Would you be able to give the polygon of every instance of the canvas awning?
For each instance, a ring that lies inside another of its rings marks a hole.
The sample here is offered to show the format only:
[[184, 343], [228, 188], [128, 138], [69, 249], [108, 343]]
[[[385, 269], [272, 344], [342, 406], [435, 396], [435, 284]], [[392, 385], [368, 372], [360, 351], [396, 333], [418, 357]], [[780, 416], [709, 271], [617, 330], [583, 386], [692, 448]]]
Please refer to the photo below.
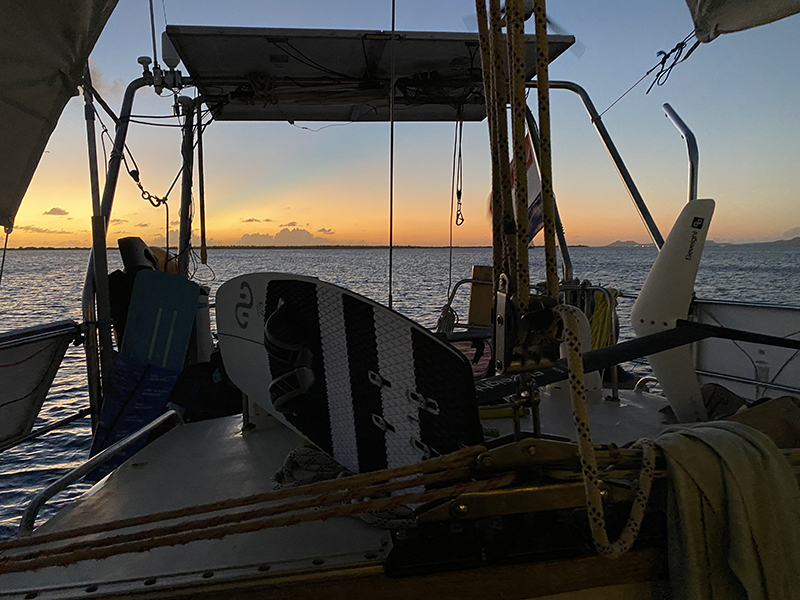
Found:
[[770, 23], [800, 12], [800, 0], [686, 0], [695, 25], [695, 35], [700, 42], [709, 42], [721, 34], [734, 32]]
[[75, 95], [89, 55], [118, 0], [37, 0], [33, 2], [4, 2], [0, 22], [0, 126], [0, 226], [10, 227], [52, 132], [69, 98]]
[[[207, 105], [218, 110], [217, 120], [320, 121], [388, 121], [391, 60], [390, 32], [379, 31], [169, 26], [167, 31], [187, 70], [206, 98]], [[395, 119], [399, 121], [479, 121], [485, 117], [479, 43], [476, 33], [397, 32], [394, 47], [395, 78]], [[550, 61], [564, 52], [575, 40], [567, 35], [550, 35]], [[535, 75], [535, 35], [526, 37], [527, 52], [526, 65], [529, 80]]]

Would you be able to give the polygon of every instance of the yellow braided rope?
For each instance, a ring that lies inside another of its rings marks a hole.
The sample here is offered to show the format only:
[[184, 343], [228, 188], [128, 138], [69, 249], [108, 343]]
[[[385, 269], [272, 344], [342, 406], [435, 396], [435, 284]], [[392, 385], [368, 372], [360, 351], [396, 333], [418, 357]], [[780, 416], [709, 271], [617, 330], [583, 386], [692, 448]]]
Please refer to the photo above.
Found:
[[491, 55], [491, 44], [485, 0], [476, 0], [476, 9], [481, 56], [482, 73], [484, 89], [484, 95], [489, 131], [492, 178], [492, 197], [493, 275], [493, 293], [497, 292], [499, 286], [500, 276], [503, 272], [505, 258], [503, 249], [502, 216], [502, 201], [499, 174], [500, 170], [499, 157], [494, 147], [497, 106], [495, 100], [495, 93], [493, 81], [493, 69]]
[[502, 207], [502, 233], [505, 262], [504, 266], [513, 293], [518, 283], [517, 264], [516, 226], [513, 211], [511, 192], [508, 144], [508, 128], [506, 108], [508, 104], [508, 76], [506, 70], [506, 54], [502, 31], [502, 17], [500, 0], [489, 0], [490, 50], [492, 65], [495, 113], [496, 121], [493, 130], [493, 150], [498, 156], [500, 194]]
[[549, 77], [548, 73], [549, 57], [545, 0], [535, 0], [534, 11], [537, 46], [537, 80], [540, 150], [540, 173], [541, 177], [547, 288], [548, 293], [553, 299], [558, 299], [559, 289], [555, 245], [555, 206], [552, 177], [549, 94]]
[[524, 18], [523, 0], [507, 0], [505, 6], [508, 52], [509, 82], [511, 113], [512, 144], [514, 159], [514, 182], [516, 202], [516, 247], [517, 296], [521, 313], [528, 311], [529, 285], [528, 234], [528, 195], [525, 126], [526, 109], [525, 86], [526, 75], [525, 62]]
[[655, 467], [655, 448], [649, 440], [641, 439], [636, 443], [642, 447], [643, 460], [639, 480], [639, 485], [627, 523], [616, 541], [610, 543], [607, 534], [600, 482], [595, 451], [592, 441], [586, 404], [586, 395], [583, 378], [584, 374], [578, 323], [576, 316], [578, 309], [572, 306], [560, 305], [555, 310], [561, 317], [564, 323], [565, 338], [568, 345], [568, 363], [574, 421], [577, 434], [590, 528], [597, 551], [600, 555], [610, 558], [618, 558], [630, 549], [637, 537], [645, 512], [652, 484]]

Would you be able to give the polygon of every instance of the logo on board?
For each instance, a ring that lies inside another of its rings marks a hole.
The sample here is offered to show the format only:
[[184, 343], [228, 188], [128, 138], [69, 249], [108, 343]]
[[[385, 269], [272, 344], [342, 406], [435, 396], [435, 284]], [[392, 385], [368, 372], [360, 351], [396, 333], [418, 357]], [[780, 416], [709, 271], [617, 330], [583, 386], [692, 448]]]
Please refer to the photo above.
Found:
[[252, 289], [247, 281], [243, 281], [240, 286], [240, 290], [239, 297], [241, 301], [235, 305], [235, 316], [237, 323], [242, 329], [246, 328], [249, 322], [250, 314], [250, 309], [252, 309], [254, 303]]
[[692, 221], [691, 227], [694, 229], [702, 229], [704, 221], [704, 218], [700, 217], [694, 217]]

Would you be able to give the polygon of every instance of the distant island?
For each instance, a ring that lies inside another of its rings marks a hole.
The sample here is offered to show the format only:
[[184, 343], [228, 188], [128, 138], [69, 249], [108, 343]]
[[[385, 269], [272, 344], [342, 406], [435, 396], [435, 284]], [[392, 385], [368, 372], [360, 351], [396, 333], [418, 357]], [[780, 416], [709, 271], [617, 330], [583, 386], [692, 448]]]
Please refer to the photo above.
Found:
[[654, 247], [654, 244], [652, 243], [645, 244], [634, 241], [628, 240], [626, 241], [618, 240], [612, 243], [601, 247], [606, 248], [621, 248], [644, 247]]
[[[266, 246], [224, 245], [208, 245], [209, 250], [224, 249], [248, 250], [253, 249], [305, 250], [332, 249], [388, 249], [387, 245], [278, 245]], [[785, 239], [767, 242], [723, 243], [707, 240], [705, 244], [707, 248], [758, 249], [800, 248], [800, 235], [791, 239]], [[612, 243], [602, 246], [589, 246], [582, 244], [573, 244], [568, 247], [572, 248], [655, 248], [653, 243], [642, 243], [631, 240], [618, 240]], [[30, 250], [90, 250], [90, 247], [30, 247], [9, 247], [7, 251]], [[449, 248], [445, 245], [439, 246], [433, 245], [395, 245], [394, 249], [433, 248]], [[465, 249], [490, 248], [490, 246], [454, 246], [454, 248]], [[109, 245], [108, 250], [114, 250], [115, 246]], [[199, 250], [199, 245], [193, 247]], [[535, 246], [536, 249], [543, 246]]]
[[[768, 242], [724, 243], [715, 242], [714, 240], [706, 240], [705, 247], [723, 248], [754, 249], [789, 248], [800, 247], [800, 236], [789, 239], [784, 239]], [[625, 241], [618, 240], [610, 244], [600, 247], [603, 248], [615, 248], [654, 247], [653, 243], [641, 243], [629, 240]]]

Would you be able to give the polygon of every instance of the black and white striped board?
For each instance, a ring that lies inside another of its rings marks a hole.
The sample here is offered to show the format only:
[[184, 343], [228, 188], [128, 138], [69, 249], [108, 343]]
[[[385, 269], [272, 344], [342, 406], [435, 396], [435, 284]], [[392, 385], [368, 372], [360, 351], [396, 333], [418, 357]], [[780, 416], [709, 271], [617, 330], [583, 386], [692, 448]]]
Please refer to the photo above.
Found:
[[234, 383], [255, 402], [352, 471], [363, 472], [406, 465], [483, 441], [470, 364], [462, 354], [411, 320], [371, 300], [337, 286], [308, 277], [277, 273], [255, 273], [234, 278], [219, 288], [216, 297], [216, 311], [220, 345], [225, 368]]

